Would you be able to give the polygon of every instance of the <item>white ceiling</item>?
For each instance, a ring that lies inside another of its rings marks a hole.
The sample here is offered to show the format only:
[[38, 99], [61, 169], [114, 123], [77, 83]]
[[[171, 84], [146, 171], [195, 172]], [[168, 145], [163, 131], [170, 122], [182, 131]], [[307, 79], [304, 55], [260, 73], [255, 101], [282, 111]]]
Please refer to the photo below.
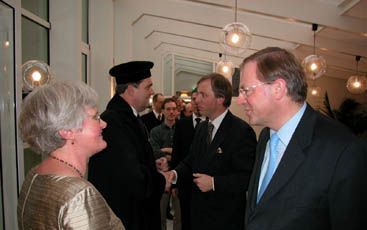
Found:
[[[251, 46], [244, 54], [237, 56], [228, 55], [227, 59], [231, 59], [237, 66], [247, 56], [256, 51], [269, 46], [277, 46], [292, 50], [301, 59], [313, 53], [313, 40], [312, 23], [320, 24], [316, 36], [316, 53], [323, 56], [326, 60], [328, 66], [326, 75], [330, 77], [345, 79], [356, 72], [355, 55], [362, 56], [359, 66], [359, 72], [367, 74], [367, 0], [246, 0], [238, 0], [238, 10], [237, 21], [246, 24], [253, 35]], [[127, 7], [130, 15], [126, 17], [133, 30], [134, 47], [144, 47], [143, 51], [151, 56], [161, 56], [167, 53], [174, 53], [203, 60], [214, 61], [218, 60], [218, 53], [223, 52], [219, 44], [220, 31], [225, 25], [234, 21], [234, 12], [235, 0], [133, 0], [121, 0], [122, 7]]]

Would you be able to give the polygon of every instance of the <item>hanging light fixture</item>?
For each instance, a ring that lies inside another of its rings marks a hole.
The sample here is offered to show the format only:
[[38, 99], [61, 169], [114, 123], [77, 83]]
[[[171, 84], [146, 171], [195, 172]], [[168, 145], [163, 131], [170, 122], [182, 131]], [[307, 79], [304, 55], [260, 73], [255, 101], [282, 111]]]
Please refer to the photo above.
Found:
[[37, 60], [32, 60], [25, 62], [22, 66], [23, 89], [23, 90], [25, 94], [40, 86], [49, 83], [52, 77], [51, 74], [50, 67], [45, 63], [41, 61]]
[[361, 56], [356, 56], [356, 75], [353, 75], [348, 78], [346, 88], [347, 86], [348, 91], [353, 94], [361, 94], [367, 90], [367, 78], [364, 76], [358, 74], [358, 64], [361, 58]]
[[321, 95], [321, 88], [315, 85], [310, 87], [308, 88], [310, 89], [308, 89], [311, 96], [318, 97]]
[[308, 95], [312, 96], [313, 97], [320, 97], [321, 95], [321, 87], [317, 86], [316, 84], [316, 80], [312, 79], [309, 81], [311, 81], [308, 88]]
[[312, 24], [312, 31], [314, 32], [313, 36], [314, 40], [313, 45], [313, 54], [308, 56], [302, 61], [302, 65], [306, 74], [307, 77], [313, 80], [318, 78], [322, 76], [326, 71], [326, 62], [324, 58], [322, 56], [316, 55], [316, 48], [315, 44], [316, 32], [318, 28], [318, 24]]
[[226, 52], [229, 53], [236, 55], [243, 53], [249, 47], [251, 42], [252, 36], [248, 27], [242, 23], [238, 22], [237, 21], [237, 0], [235, 2], [235, 15], [234, 22], [226, 25], [223, 27], [220, 38], [220, 43]]
[[232, 76], [234, 72], [234, 65], [231, 60], [226, 60], [226, 54], [222, 60], [222, 55], [220, 52], [219, 55], [220, 60], [216, 65], [216, 73], [218, 73], [222, 75], [227, 78], [233, 77]]

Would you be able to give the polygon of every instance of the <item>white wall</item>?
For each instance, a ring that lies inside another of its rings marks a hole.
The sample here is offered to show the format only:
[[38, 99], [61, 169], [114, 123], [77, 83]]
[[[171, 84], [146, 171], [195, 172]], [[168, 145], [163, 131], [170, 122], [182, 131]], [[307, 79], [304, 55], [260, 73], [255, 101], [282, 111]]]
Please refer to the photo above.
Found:
[[93, 88], [96, 89], [99, 95], [99, 110], [104, 111], [107, 104], [111, 97], [112, 91], [112, 79], [109, 75], [109, 69], [113, 66], [114, 48], [114, 0], [106, 0], [102, 1], [98, 0], [89, 0], [90, 8], [89, 25], [90, 62], [90, 83]]

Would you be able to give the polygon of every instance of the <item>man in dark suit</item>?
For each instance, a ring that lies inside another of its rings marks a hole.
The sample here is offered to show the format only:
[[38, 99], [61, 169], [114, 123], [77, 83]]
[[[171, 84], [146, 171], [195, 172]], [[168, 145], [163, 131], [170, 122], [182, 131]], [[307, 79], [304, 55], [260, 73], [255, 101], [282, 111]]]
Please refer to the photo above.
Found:
[[152, 101], [153, 105], [152, 106], [152, 111], [142, 116], [141, 118], [147, 128], [148, 132], [149, 134], [151, 130], [151, 129], [159, 125], [163, 122], [164, 118], [162, 112], [162, 105], [164, 100], [164, 96], [160, 93], [158, 93], [153, 96]]
[[[157, 171], [152, 149], [148, 141], [148, 137], [145, 126], [138, 117], [138, 113], [144, 110], [148, 105], [150, 97], [153, 93], [150, 69], [154, 66], [152, 62], [145, 62], [135, 61], [117, 65], [110, 70], [110, 74], [116, 78], [116, 93], [107, 106], [106, 110], [101, 114], [101, 118], [108, 123], [107, 127], [103, 131], [103, 137], [107, 144], [107, 148], [92, 157], [89, 163], [89, 173], [88, 178], [102, 194], [114, 212], [122, 221], [127, 230], [160, 230], [160, 199], [165, 186], [165, 179], [163, 175]], [[158, 163], [167, 163], [163, 161], [158, 160]]]
[[321, 230], [367, 229], [366, 196], [367, 154], [364, 144], [359, 140], [344, 126], [312, 109], [305, 101], [307, 94], [307, 85], [303, 69], [294, 56], [283, 48], [271, 47], [260, 51], [246, 58], [241, 65], [241, 74], [239, 102], [243, 104], [250, 124], [266, 126], [261, 132], [257, 149], [256, 160], [249, 187], [245, 223], [246, 230], [280, 229], [285, 230]]
[[[173, 149], [171, 163], [170, 167], [174, 168], [188, 155], [189, 151], [195, 132], [195, 128], [200, 122], [205, 120], [205, 116], [203, 118], [197, 108], [197, 105], [195, 101], [197, 96], [197, 90], [196, 88], [192, 91], [191, 98], [191, 102], [193, 113], [191, 116], [183, 118], [177, 121], [174, 135], [173, 140]], [[178, 185], [178, 195], [180, 203], [181, 213], [181, 230], [189, 230], [191, 221], [190, 215], [191, 205], [192, 179], [192, 175], [182, 179]], [[175, 191], [175, 189], [172, 190]]]
[[198, 230], [206, 229], [217, 230], [239, 230], [243, 229], [246, 192], [253, 166], [256, 143], [256, 137], [252, 128], [245, 122], [231, 113], [228, 109], [231, 103], [232, 95], [232, 88], [230, 82], [226, 78], [221, 75], [213, 73], [200, 79], [198, 83], [198, 95], [196, 101], [201, 114], [208, 117], [209, 121], [201, 122], [197, 128], [192, 144], [189, 155], [172, 171], [168, 172], [170, 180], [180, 182], [180, 180], [186, 177], [194, 176], [192, 193], [191, 224], [191, 230]]

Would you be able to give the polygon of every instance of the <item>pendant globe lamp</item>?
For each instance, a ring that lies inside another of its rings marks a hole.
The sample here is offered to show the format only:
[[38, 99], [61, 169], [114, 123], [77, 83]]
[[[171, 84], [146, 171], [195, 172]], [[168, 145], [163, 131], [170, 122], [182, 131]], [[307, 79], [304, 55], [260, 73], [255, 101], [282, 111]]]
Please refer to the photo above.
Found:
[[29, 60], [22, 65], [22, 70], [23, 88], [23, 92], [27, 93], [42, 85], [47, 84], [51, 81], [52, 77], [49, 65], [41, 61], [37, 60]]
[[359, 75], [358, 70], [358, 64], [361, 58], [361, 56], [356, 56], [356, 74], [349, 77], [347, 81], [347, 85], [346, 86], [349, 92], [353, 94], [360, 94], [364, 93], [367, 89], [367, 79], [365, 76]]
[[249, 28], [244, 24], [237, 21], [237, 0], [235, 2], [235, 15], [234, 22], [231, 23], [224, 26], [221, 32], [220, 41], [220, 43], [222, 47], [225, 51], [227, 53], [238, 55], [243, 53], [247, 50], [251, 43], [252, 38], [252, 34], [250, 32]]
[[314, 80], [321, 77], [326, 71], [326, 62], [324, 58], [323, 57], [316, 54], [316, 48], [315, 44], [316, 36], [316, 32], [318, 28], [318, 24], [312, 24], [313, 38], [314, 38], [313, 47], [313, 54], [308, 56], [302, 61], [302, 65], [306, 74], [306, 76], [310, 79]]
[[220, 60], [216, 65], [216, 73], [218, 73], [222, 75], [227, 78], [233, 77], [232, 76], [234, 72], [234, 65], [232, 61], [228, 60], [226, 60], [226, 56], [225, 54], [223, 60], [222, 57], [223, 56], [220, 52], [219, 55]]
[[321, 88], [319, 86], [313, 85], [314, 86], [310, 86], [308, 90], [309, 90], [309, 94], [314, 97], [319, 97], [321, 94]]

